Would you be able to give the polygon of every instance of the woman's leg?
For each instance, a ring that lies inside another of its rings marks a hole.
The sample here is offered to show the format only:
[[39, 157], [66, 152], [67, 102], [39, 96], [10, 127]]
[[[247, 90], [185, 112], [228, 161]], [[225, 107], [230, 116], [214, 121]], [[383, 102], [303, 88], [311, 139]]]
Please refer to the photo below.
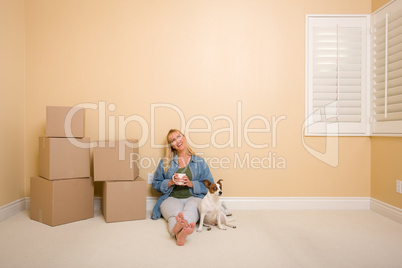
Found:
[[183, 210], [183, 216], [185, 220], [190, 223], [185, 225], [181, 231], [176, 235], [177, 243], [177, 245], [181, 246], [185, 244], [186, 237], [191, 234], [193, 233], [196, 223], [197, 222], [199, 218], [198, 207], [202, 199], [201, 198], [193, 197], [189, 197], [191, 198], [184, 199], [185, 203]]
[[171, 197], [168, 197], [167, 199], [163, 201], [160, 208], [161, 210], [162, 216], [167, 220], [168, 224], [168, 229], [170, 234], [175, 237], [175, 236], [187, 223], [184, 218], [182, 212], [185, 204], [183, 200]]
[[194, 222], [195, 224], [199, 219], [199, 213], [198, 209], [200, 202], [201, 204], [202, 199], [197, 197], [191, 197], [187, 199], [185, 199], [186, 201], [184, 207], [182, 211], [183, 211], [184, 218], [190, 223]]

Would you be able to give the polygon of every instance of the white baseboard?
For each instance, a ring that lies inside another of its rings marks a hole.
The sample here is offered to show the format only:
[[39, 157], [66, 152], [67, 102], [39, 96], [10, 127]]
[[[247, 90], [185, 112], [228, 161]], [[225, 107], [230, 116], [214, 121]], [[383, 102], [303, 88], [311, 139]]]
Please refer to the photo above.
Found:
[[402, 209], [396, 207], [378, 200], [373, 198], [371, 198], [370, 206], [372, 210], [384, 216], [389, 218], [402, 224]]
[[96, 211], [100, 211], [102, 207], [102, 197], [95, 197], [94, 200], [94, 210]]
[[29, 203], [29, 198], [25, 197], [10, 203], [1, 207], [0, 208], [0, 222], [12, 216], [29, 208], [28, 206], [27, 208], [27, 198]]
[[353, 197], [224, 197], [220, 200], [225, 202], [231, 210], [366, 210], [370, 209], [369, 198]]
[[[221, 197], [220, 200], [226, 203], [227, 207], [231, 210], [305, 210], [318, 210], [322, 209], [331, 210], [370, 210], [370, 197]], [[154, 197], [147, 197], [147, 210], [151, 210], [156, 203], [158, 198]]]
[[[221, 201], [224, 201], [230, 210], [369, 210], [371, 206], [376, 211], [381, 210], [383, 215], [386, 214], [398, 219], [402, 218], [400, 209], [387, 205], [379, 201], [375, 201], [368, 197], [221, 197]], [[30, 198], [26, 197], [6, 205], [0, 208], [0, 221], [4, 220], [30, 207]], [[146, 202], [146, 206], [148, 211], [152, 210], [158, 199], [157, 197], [147, 197]], [[94, 202], [94, 210], [101, 210], [102, 198], [100, 197], [95, 197]]]

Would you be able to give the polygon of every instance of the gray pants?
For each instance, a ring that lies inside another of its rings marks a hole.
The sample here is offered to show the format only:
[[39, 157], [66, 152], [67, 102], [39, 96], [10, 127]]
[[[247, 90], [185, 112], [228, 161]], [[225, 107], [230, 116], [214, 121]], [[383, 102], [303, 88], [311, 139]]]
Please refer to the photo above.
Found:
[[168, 197], [167, 199], [162, 202], [160, 209], [163, 217], [167, 220], [169, 233], [173, 236], [175, 236], [172, 231], [173, 227], [177, 224], [176, 217], [182, 211], [185, 219], [189, 223], [196, 222], [199, 220], [199, 216], [198, 207], [202, 199], [197, 197], [191, 197], [183, 199], [180, 199], [172, 197]]

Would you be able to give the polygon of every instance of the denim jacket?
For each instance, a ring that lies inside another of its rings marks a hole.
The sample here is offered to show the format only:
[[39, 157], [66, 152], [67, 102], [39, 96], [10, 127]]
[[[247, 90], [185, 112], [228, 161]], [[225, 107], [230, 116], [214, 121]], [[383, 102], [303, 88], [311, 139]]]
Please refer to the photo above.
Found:
[[[151, 218], [155, 220], [161, 218], [160, 206], [164, 200], [168, 198], [174, 187], [175, 186], [168, 187], [168, 183], [179, 168], [178, 160], [176, 155], [173, 159], [171, 163], [171, 167], [164, 174], [163, 164], [163, 160], [161, 160], [155, 172], [154, 177], [152, 184], [154, 189], [162, 194], [158, 200], [153, 210]], [[212, 183], [214, 183], [213, 177], [207, 164], [203, 158], [193, 155], [189, 163], [189, 167], [192, 174], [192, 178], [193, 188], [189, 188], [190, 192], [192, 196], [203, 198], [207, 194], [208, 190], [202, 181], [204, 180], [208, 180]]]

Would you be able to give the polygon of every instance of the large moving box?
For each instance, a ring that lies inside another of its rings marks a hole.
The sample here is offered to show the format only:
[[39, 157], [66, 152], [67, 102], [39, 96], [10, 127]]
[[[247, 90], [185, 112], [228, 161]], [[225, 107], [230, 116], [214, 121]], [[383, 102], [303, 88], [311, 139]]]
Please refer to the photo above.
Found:
[[[83, 138], [85, 135], [85, 109], [81, 107], [73, 107], [51, 106], [46, 106], [46, 137], [68, 137]], [[67, 127], [69, 127], [66, 132], [65, 125], [66, 121], [67, 121]], [[69, 130], [72, 130], [69, 136]], [[70, 122], [72, 123], [68, 124]]]
[[51, 226], [54, 226], [94, 217], [94, 186], [91, 178], [79, 178], [62, 180], [50, 181], [44, 178], [38, 177], [31, 177], [30, 217], [32, 219]]
[[[39, 137], [39, 176], [52, 180], [75, 178], [90, 177], [90, 151], [89, 146], [86, 146], [88, 148], [81, 148], [73, 144], [66, 138], [53, 138]], [[84, 144], [88, 145], [91, 139], [87, 138], [79, 139], [79, 141], [83, 143], [83, 147], [85, 147]]]
[[133, 181], [139, 174], [139, 170], [137, 162], [138, 154], [138, 140], [130, 140], [126, 141], [112, 141], [98, 142], [98, 147], [94, 147], [93, 154], [94, 176], [94, 181]]
[[103, 187], [103, 195], [102, 199], [103, 203], [103, 214], [106, 222], [114, 222], [135, 220], [146, 219], [146, 182], [142, 177], [138, 177], [133, 181], [120, 181], [104, 182]]

